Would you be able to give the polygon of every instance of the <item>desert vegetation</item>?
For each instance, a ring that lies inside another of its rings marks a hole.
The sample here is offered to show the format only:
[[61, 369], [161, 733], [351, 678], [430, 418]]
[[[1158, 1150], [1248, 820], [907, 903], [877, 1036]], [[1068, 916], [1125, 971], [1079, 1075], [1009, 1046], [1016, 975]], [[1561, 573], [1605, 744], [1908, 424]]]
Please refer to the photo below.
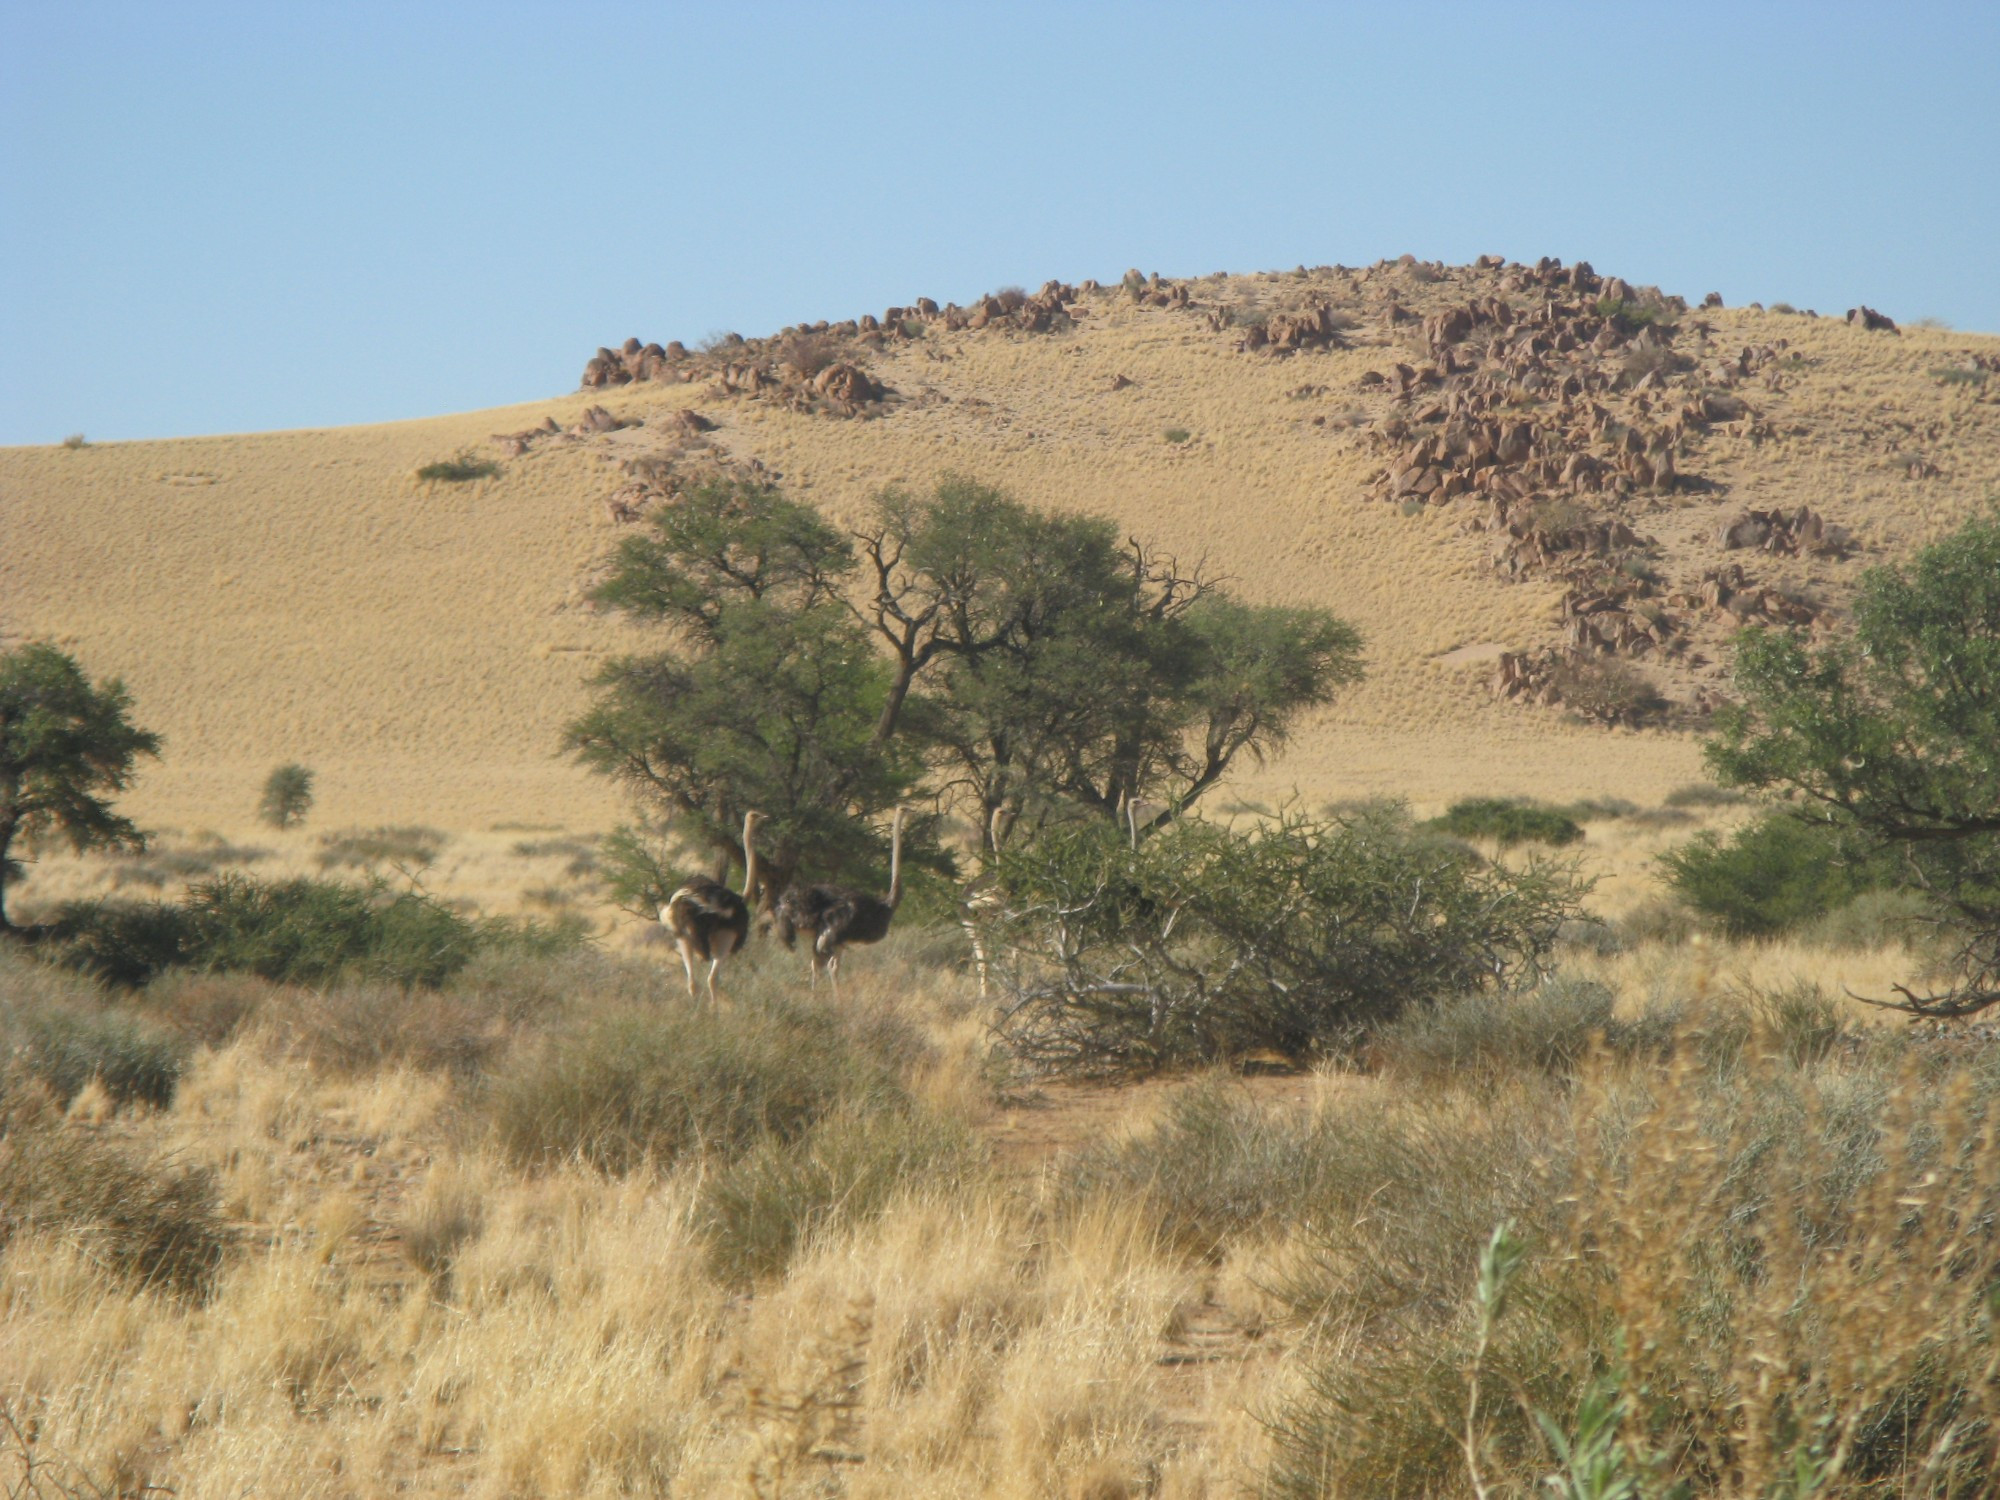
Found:
[[[1334, 1045], [1286, 1068], [1202, 1065], [1227, 1047], [1182, 1048], [1115, 1083], [1067, 1082], [982, 1003], [957, 930], [909, 928], [830, 1004], [767, 946], [754, 949], [724, 1008], [690, 1007], [665, 965], [591, 951], [481, 951], [429, 989], [350, 969], [311, 988], [241, 972], [171, 969], [140, 989], [111, 989], [13, 945], [0, 952], [8, 1064], [0, 1090], [0, 1256], [10, 1289], [0, 1327], [1, 1460], [47, 1495], [161, 1487], [282, 1493], [1450, 1495], [1515, 1493], [1744, 1494], [1980, 1494], [1997, 1455], [1990, 1347], [1996, 1075], [1979, 1040], [1884, 1028], [1810, 978], [1836, 961], [1809, 948], [1794, 980], [1757, 984], [1758, 943], [1716, 938], [1690, 970], [1671, 945], [1629, 934], [1608, 951], [1547, 941], [1543, 978], [1488, 982], [1392, 938], [1384, 988], [1332, 1010]], [[1108, 840], [1050, 860], [1116, 871], [1136, 920], [1193, 859], [1240, 858], [1247, 890], [1297, 842], [1388, 838], [1384, 881], [1441, 848], [1384, 809], [1384, 827], [1283, 824], [1239, 851], [1171, 848], [1195, 823], [1130, 849]], [[1227, 887], [1169, 958], [1226, 966]], [[1254, 983], [1216, 997], [1258, 1027], [1298, 973], [1261, 964]], [[1146, 1043], [1144, 1024], [1099, 1029]]]
[[[1063, 399], [1142, 456], [1049, 497], [1034, 456], [1001, 464], [1009, 485], [962, 477], [825, 495], [737, 454], [581, 540], [549, 500], [657, 419], [669, 350], [627, 346], [653, 373], [570, 430], [548, 421], [504, 474], [469, 445], [413, 504], [411, 452], [382, 465], [413, 551], [462, 545], [465, 502], [570, 566], [541, 654], [444, 654], [514, 716], [441, 710], [423, 721], [452, 777], [560, 747], [638, 811], [622, 829], [514, 794], [477, 829], [419, 796], [356, 804], [352, 761], [329, 754], [325, 821], [297, 835], [314, 787], [296, 762], [265, 783], [264, 832], [143, 834], [129, 795], [155, 708], [48, 644], [0, 656], [0, 1117], [0, 1471], [12, 1493], [1282, 1496], [1976, 1496], [1997, 1471], [1995, 1066], [1994, 753], [2000, 523], [1981, 518], [1833, 593], [1853, 617], [1710, 576], [1749, 621], [1705, 751], [1636, 734], [1664, 712], [1652, 674], [1584, 645], [1548, 670], [1572, 716], [1512, 741], [1433, 673], [1529, 618], [1488, 598], [1459, 621], [1395, 614], [1390, 548], [1441, 500], [1339, 521], [1372, 576], [1307, 519], [1300, 552], [1231, 537], [1242, 579], [1170, 551], [1189, 518], [1145, 490], [1164, 450], [1213, 521], [1270, 475], [1233, 449], [1255, 425], [1124, 333], [1194, 311], [1196, 285], [1132, 274], [1118, 292], [1022, 293], [716, 345], [736, 425], [809, 480], [830, 411], [756, 400], [765, 354], [811, 381], [855, 358], [899, 360], [890, 403], [851, 413], [847, 472], [937, 474], [938, 463], [873, 462], [926, 410], [968, 432], [1048, 411], [987, 401], [1047, 379], [1032, 342], [1119, 329], [1115, 364]], [[1302, 413], [1334, 387], [1263, 373], [1307, 357], [1347, 376], [1345, 331], [1419, 320], [1330, 268], [1253, 286], [1224, 323], [1293, 444], [1344, 441]], [[709, 1003], [641, 938], [674, 888], [744, 863], [747, 815], [767, 818], [751, 941]], [[904, 833], [894, 924], [827, 998], [763, 927], [785, 891], [822, 879], [882, 892], [889, 829]], [[1277, 778], [1393, 709], [1424, 743], [1467, 724], [1421, 810], [1308, 773], [1319, 814]], [[1619, 376], [1642, 394], [1700, 373], [1666, 345], [1665, 301], [1609, 293], [1586, 312], [1639, 346]], [[1830, 421], [1783, 380], [1870, 368], [1844, 331], [1791, 320], [1811, 360], [1759, 356], [1774, 410]], [[1704, 413], [1710, 455], [1738, 479], [1796, 432]], [[1447, 321], [1461, 270], [1412, 264], [1369, 279]], [[250, 808], [258, 772], [316, 739], [294, 719], [238, 755], [229, 806]], [[1977, 386], [1933, 376], [1945, 336], [1913, 331], [1908, 388], [1976, 404]], [[1603, 523], [1574, 496], [1533, 504], [1541, 544]], [[1759, 520], [1764, 570], [1817, 524], [1803, 510]], [[1547, 767], [1463, 766], [1485, 746], [1528, 743]], [[1660, 554], [1633, 539], [1618, 576], [1665, 587]], [[541, 576], [508, 563], [474, 592], [525, 598]], [[475, 878], [512, 882], [502, 916], [462, 894]], [[449, 639], [498, 633], [474, 606]], [[919, 360], [966, 381], [947, 402]], [[156, 482], [229, 483], [177, 465]], [[470, 436], [422, 429], [431, 455]]]
[[[2000, 1278], [2000, 1078], [1983, 1031], [1886, 1026], [1829, 981], [1857, 963], [1942, 984], [1899, 1002], [1920, 1015], [1984, 1005], [1980, 782], [1960, 778], [1978, 678], [1896, 666], [1898, 640], [1927, 641], [1925, 606], [1985, 579], [1982, 522], [1869, 581], [1868, 652], [1759, 678], [1755, 660], [1796, 643], [1746, 636], [1746, 698], [1709, 745], [1717, 774], [1766, 798], [1687, 787], [1657, 810], [1626, 801], [1467, 800], [1422, 823], [1396, 802], [1149, 818], [1144, 798], [1092, 812], [1092, 781], [1045, 783], [1028, 829], [957, 851], [985, 866], [964, 924], [907, 921], [833, 1002], [765, 941], [734, 970], [727, 1005], [689, 1004], [664, 964], [586, 945], [575, 931], [469, 917], [383, 876], [200, 879], [181, 898], [68, 909], [0, 950], [1, 1455], [21, 1492], [1152, 1495], [1968, 1496], [1989, 1493], [2000, 1451], [1991, 1310]], [[1652, 886], [1684, 921], [1592, 909], [1591, 840], [1604, 830], [1670, 841]], [[1879, 785], [1969, 826], [1939, 859], [1869, 797]], [[1871, 710], [1895, 716], [1876, 775], [1805, 730], [1866, 734]], [[336, 834], [357, 849], [431, 850], [420, 829]], [[1954, 661], [2000, 611], [1955, 615]], [[529, 855], [573, 860], [593, 846], [534, 838]], [[886, 673], [853, 678], [879, 723]], [[903, 794], [945, 764], [914, 755]], [[1186, 773], [1162, 739], [1158, 775]]]

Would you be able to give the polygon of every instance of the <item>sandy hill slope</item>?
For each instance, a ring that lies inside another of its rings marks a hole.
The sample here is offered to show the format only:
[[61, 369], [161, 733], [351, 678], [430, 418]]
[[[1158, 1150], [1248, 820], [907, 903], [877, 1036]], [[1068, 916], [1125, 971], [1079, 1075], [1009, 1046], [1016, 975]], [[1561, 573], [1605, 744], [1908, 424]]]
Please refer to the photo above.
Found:
[[[859, 521], [878, 486], [962, 470], [1041, 505], [1094, 509], [1184, 557], [1204, 556], [1250, 600], [1331, 606], [1367, 634], [1370, 679], [1234, 791], [1258, 799], [1402, 793], [1423, 804], [1470, 792], [1651, 796], [1696, 776], [1698, 710], [1726, 686], [1720, 640], [1741, 618], [1835, 619], [1858, 571], [1949, 528], [2000, 486], [2000, 340], [1940, 331], [1887, 332], [1776, 310], [1696, 308], [1570, 268], [1399, 264], [1050, 290], [961, 310], [918, 305], [786, 340], [603, 352], [584, 391], [517, 408], [362, 428], [0, 452], [0, 638], [49, 637], [133, 688], [139, 717], [168, 740], [129, 804], [142, 820], [185, 827], [243, 827], [265, 771], [287, 759], [318, 769], [324, 822], [607, 826], [622, 814], [611, 792], [559, 756], [560, 727], [583, 705], [592, 664], [636, 639], [582, 603], [581, 588], [622, 529], [704, 467], [760, 468], [843, 522]], [[1672, 700], [1680, 729], [1600, 728], [1536, 701], [1564, 649], [1630, 662]], [[469, 447], [498, 471], [465, 483], [418, 482], [415, 469]], [[1750, 525], [1725, 549], [1722, 529], [1753, 511], [1785, 515]], [[1500, 653], [1521, 681], [1495, 696]]]

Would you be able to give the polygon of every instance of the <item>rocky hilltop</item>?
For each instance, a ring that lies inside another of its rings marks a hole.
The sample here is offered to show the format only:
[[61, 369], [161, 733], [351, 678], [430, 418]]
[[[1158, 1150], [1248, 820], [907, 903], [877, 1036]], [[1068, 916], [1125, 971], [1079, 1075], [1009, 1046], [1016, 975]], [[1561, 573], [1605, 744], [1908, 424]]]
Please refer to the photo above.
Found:
[[53, 637], [98, 672], [121, 674], [168, 751], [135, 790], [134, 814], [159, 826], [238, 827], [270, 766], [295, 759], [316, 767], [330, 822], [606, 827], [624, 812], [612, 792], [561, 757], [561, 726], [587, 703], [591, 671], [641, 638], [588, 604], [593, 572], [622, 535], [712, 473], [761, 479], [858, 526], [881, 488], [964, 471], [1042, 506], [1088, 509], [1216, 574], [1249, 600], [1330, 607], [1365, 634], [1368, 678], [1232, 791], [1258, 803], [1401, 794], [1429, 806], [1466, 793], [1656, 796], [1700, 774], [1695, 730], [1728, 692], [1729, 635], [1747, 620], [1833, 628], [1867, 565], [1908, 552], [2000, 493], [2000, 339], [1894, 324], [1870, 308], [1842, 317], [1685, 298], [1556, 260], [1440, 265], [1408, 257], [1364, 267], [1046, 283], [959, 303], [925, 297], [848, 318], [692, 343], [625, 341], [587, 358], [578, 390], [516, 408], [351, 429], [0, 451], [0, 637]]
[[[1283, 393], [1288, 401], [1341, 407], [1309, 420], [1345, 431], [1377, 462], [1360, 491], [1411, 514], [1439, 511], [1462, 533], [1487, 538], [1490, 567], [1506, 581], [1546, 580], [1561, 592], [1542, 639], [1491, 654], [1490, 692], [1503, 699], [1631, 726], [1699, 724], [1725, 697], [1727, 636], [1748, 622], [1823, 627], [1841, 614], [1862, 549], [1847, 525], [1809, 504], [1758, 506], [1756, 491], [1715, 474], [1719, 455], [1815, 436], [1814, 425], [1788, 419], [1786, 396], [1826, 364], [1787, 332], [1747, 338], [1713, 292], [1692, 309], [1685, 298], [1547, 257], [1530, 266], [1488, 257], [1459, 268], [1404, 257], [1365, 268], [1321, 267], [1277, 277], [1177, 280], [1131, 271], [1117, 284], [1046, 282], [1034, 295], [1011, 287], [964, 307], [927, 298], [848, 320], [801, 325], [760, 340], [727, 334], [692, 352], [680, 342], [599, 348], [582, 373], [587, 392], [652, 383], [696, 385], [708, 401], [764, 401], [794, 412], [863, 419], [897, 416], [902, 398], [874, 371], [879, 362], [948, 335], [1084, 337], [1107, 313], [1148, 311], [1179, 320], [1249, 361], [1368, 349], [1381, 354], [1348, 383], [1306, 381]], [[677, 494], [676, 475], [713, 471], [670, 454], [630, 460], [634, 481], [610, 500], [614, 519], [631, 522]], [[1943, 477], [1925, 448], [1948, 424], [1887, 423], [1881, 448], [1911, 483]], [[1990, 347], [1965, 347], [1927, 373], [1981, 401], [2000, 358]], [[1902, 336], [1894, 320], [1865, 305], [1847, 311], [1838, 331], [1877, 340]], [[712, 421], [681, 412], [689, 448], [705, 451]], [[1830, 320], [1783, 309], [1817, 337]]]

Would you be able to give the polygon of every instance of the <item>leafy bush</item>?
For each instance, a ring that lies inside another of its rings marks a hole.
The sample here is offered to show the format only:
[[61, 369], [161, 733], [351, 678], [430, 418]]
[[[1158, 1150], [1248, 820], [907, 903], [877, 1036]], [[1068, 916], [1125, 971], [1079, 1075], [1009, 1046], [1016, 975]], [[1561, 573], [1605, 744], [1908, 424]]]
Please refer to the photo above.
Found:
[[59, 1102], [65, 1105], [95, 1079], [118, 1103], [137, 1101], [163, 1107], [171, 1103], [184, 1066], [187, 1044], [166, 1025], [124, 1007], [50, 1007], [15, 1014], [0, 1034], [15, 1050], [26, 1073], [44, 1083]]
[[1406, 812], [1394, 807], [1325, 822], [1294, 814], [1244, 835], [1193, 819], [1177, 822], [1135, 850], [1100, 826], [1066, 826], [1000, 858], [1005, 907], [991, 921], [986, 945], [1006, 1000], [998, 1025], [1009, 1050], [1032, 1068], [1071, 1073], [1110, 1073], [1187, 1065], [1264, 1049], [1303, 1059], [1347, 1046], [1364, 1029], [1449, 994], [1531, 984], [1579, 896], [1571, 871], [1536, 861], [1520, 872], [1483, 866], [1452, 843], [1414, 830]]
[[406, 985], [436, 985], [464, 966], [480, 944], [479, 927], [444, 904], [423, 894], [305, 879], [263, 883], [226, 875], [192, 889], [187, 904], [196, 929], [197, 966], [224, 971], [246, 971], [274, 981], [321, 985], [344, 973]]
[[1176, 445], [1184, 444], [1189, 441], [1192, 435], [1188, 429], [1177, 427], [1166, 429], [1164, 435], [1167, 442]]
[[1724, 838], [1709, 830], [1660, 857], [1666, 884], [1682, 901], [1735, 936], [1755, 937], [1791, 930], [1820, 917], [1890, 880], [1880, 855], [1864, 852], [1852, 836], [1782, 810], [1769, 812]]
[[1849, 890], [1902, 882], [1935, 893], [1948, 955], [1935, 966], [1939, 987], [1926, 994], [1903, 990], [1900, 1006], [1914, 1014], [1955, 1018], [2000, 1004], [2000, 743], [1995, 706], [2000, 700], [2000, 505], [1899, 564], [1872, 569], [1863, 576], [1848, 630], [1820, 639], [1798, 631], [1747, 628], [1736, 641], [1736, 706], [1722, 713], [1704, 752], [1717, 778], [1806, 808], [1851, 832], [1860, 848], [1881, 850], [1898, 877], [1854, 881]]
[[1950, 385], [1964, 385], [1983, 386], [1989, 378], [1989, 372], [1983, 369], [1971, 367], [1946, 367], [1931, 370], [1932, 376], [1942, 383]]
[[1492, 839], [1505, 848], [1532, 841], [1557, 847], [1580, 841], [1585, 832], [1566, 810], [1547, 807], [1518, 799], [1480, 798], [1459, 801], [1425, 826], [1465, 839]]
[[138, 1156], [70, 1126], [17, 1080], [0, 1079], [0, 1250], [16, 1235], [26, 1232], [60, 1236], [78, 1242], [94, 1262], [135, 1283], [195, 1298], [210, 1290], [227, 1248], [228, 1234], [212, 1173], [167, 1159]]
[[479, 457], [469, 447], [459, 450], [452, 458], [432, 462], [417, 469], [414, 477], [421, 482], [436, 482], [459, 483], [492, 477], [499, 473], [499, 466], [491, 460]]
[[395, 984], [436, 986], [461, 969], [482, 946], [511, 946], [521, 952], [544, 951], [575, 943], [575, 929], [506, 922], [475, 923], [427, 895], [303, 878], [265, 883], [231, 873], [194, 886], [180, 903], [83, 902], [63, 908], [45, 933], [45, 951], [61, 964], [115, 985], [140, 987], [172, 967], [251, 973], [275, 982], [321, 985], [343, 975]]
[[703, 1182], [702, 1201], [711, 1270], [721, 1278], [740, 1282], [781, 1271], [813, 1236], [872, 1219], [900, 1192], [919, 1182], [929, 1190], [946, 1189], [961, 1182], [977, 1161], [976, 1140], [962, 1122], [907, 1108], [864, 1109], [827, 1116], [794, 1142], [766, 1134], [745, 1154], [719, 1168]]
[[609, 1172], [627, 1172], [647, 1162], [668, 1163], [696, 1149], [726, 1161], [769, 1139], [781, 1144], [799, 1140], [821, 1121], [843, 1110], [864, 1114], [908, 1104], [900, 1074], [922, 1047], [909, 1029], [885, 1021], [869, 1031], [856, 1018], [813, 1004], [752, 1005], [742, 1001], [730, 1012], [684, 1008], [604, 1013], [521, 1053], [494, 1081], [484, 1105], [497, 1142], [511, 1161], [540, 1168], [575, 1159]]
[[40, 950], [60, 965], [110, 985], [131, 988], [140, 987], [168, 968], [193, 962], [195, 939], [192, 919], [183, 905], [171, 902], [89, 901], [67, 904], [57, 910], [52, 921], [42, 929]]

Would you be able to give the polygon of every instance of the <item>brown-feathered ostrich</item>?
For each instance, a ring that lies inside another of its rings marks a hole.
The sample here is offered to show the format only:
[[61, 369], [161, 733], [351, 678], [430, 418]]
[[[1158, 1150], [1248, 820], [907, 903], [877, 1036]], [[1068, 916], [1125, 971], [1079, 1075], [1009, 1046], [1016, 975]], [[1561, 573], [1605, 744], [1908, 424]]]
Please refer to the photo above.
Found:
[[844, 887], [821, 885], [789, 888], [777, 903], [778, 934], [789, 949], [801, 933], [809, 938], [813, 988], [824, 971], [838, 992], [837, 976], [841, 953], [847, 945], [878, 942], [887, 934], [901, 897], [900, 845], [905, 809], [898, 806], [893, 818], [890, 886], [885, 899]]
[[758, 870], [754, 842], [755, 827], [766, 818], [761, 812], [746, 812], [743, 830], [743, 844], [746, 863], [743, 892], [739, 895], [718, 881], [703, 877], [679, 887], [660, 908], [660, 922], [673, 936], [686, 971], [690, 1000], [696, 999], [694, 971], [697, 960], [707, 964], [706, 988], [710, 1004], [717, 1003], [715, 976], [718, 966], [746, 944], [750, 926], [750, 903], [755, 894]]

